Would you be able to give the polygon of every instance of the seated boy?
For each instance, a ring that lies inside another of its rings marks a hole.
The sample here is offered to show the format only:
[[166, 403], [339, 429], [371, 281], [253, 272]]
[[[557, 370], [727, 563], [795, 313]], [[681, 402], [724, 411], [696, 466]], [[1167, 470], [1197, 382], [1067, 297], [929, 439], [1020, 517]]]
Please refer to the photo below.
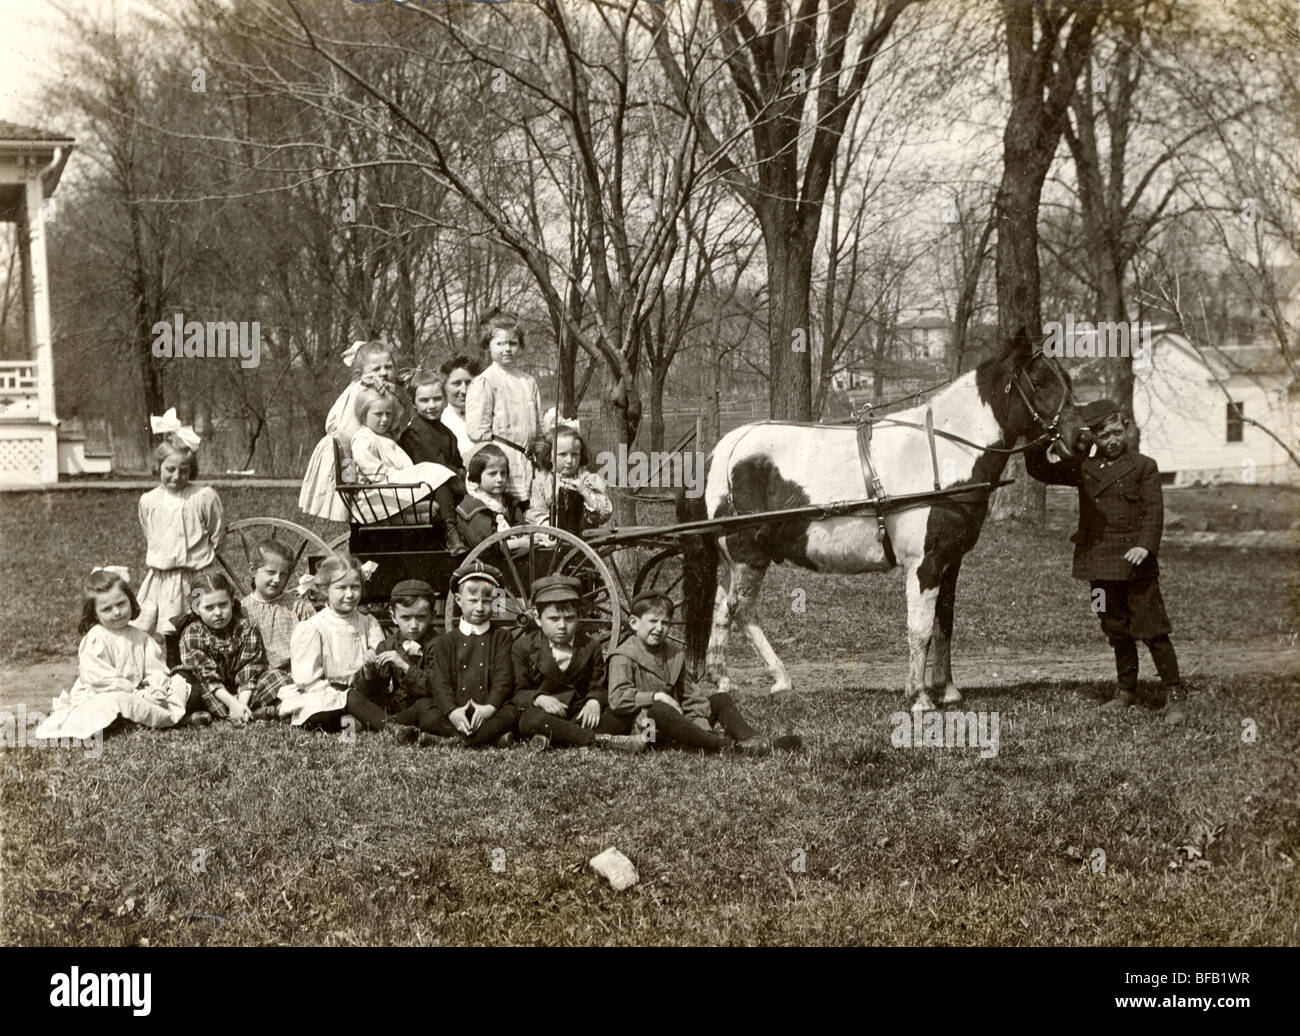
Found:
[[642, 751], [648, 744], [641, 736], [627, 736], [632, 726], [630, 717], [620, 717], [607, 709], [606, 668], [600, 644], [577, 629], [582, 585], [577, 579], [556, 575], [538, 579], [532, 588], [532, 603], [541, 628], [515, 641], [512, 652], [515, 693], [514, 702], [521, 712], [519, 736], [531, 738], [530, 747], [542, 751], [554, 743], [635, 752]]
[[[686, 675], [684, 651], [666, 643], [667, 627], [673, 613], [673, 602], [663, 594], [645, 593], [632, 600], [630, 621], [635, 635], [624, 640], [609, 656], [609, 704], [614, 713], [629, 717], [640, 714], [653, 722], [654, 740], [672, 740], [684, 746], [714, 752], [729, 750], [757, 756], [770, 754], [774, 744], [751, 728], [728, 693], [720, 692], [707, 697]], [[795, 750], [803, 743], [797, 736], [777, 738], [776, 747]], [[710, 727], [716, 719], [727, 735], [714, 734]]]
[[256, 544], [254, 560], [249, 565], [254, 589], [240, 601], [244, 612], [257, 628], [262, 638], [269, 666], [287, 672], [290, 664], [289, 647], [293, 631], [299, 622], [313, 617], [317, 610], [298, 593], [286, 594], [285, 590], [293, 565], [293, 555], [285, 545], [272, 538]]
[[506, 631], [490, 627], [494, 593], [501, 588], [501, 574], [497, 569], [478, 560], [463, 565], [452, 574], [452, 587], [461, 615], [458, 627], [438, 637], [431, 647], [432, 696], [436, 707], [425, 711], [418, 722], [421, 730], [436, 737], [453, 739], [477, 747], [495, 743], [504, 748], [515, 741], [514, 730], [519, 717], [518, 709], [512, 704], [511, 637]]
[[1134, 703], [1140, 665], [1135, 640], [1145, 641], [1166, 691], [1165, 723], [1180, 724], [1186, 719], [1185, 689], [1180, 679], [1176, 655], [1169, 636], [1171, 629], [1160, 590], [1157, 554], [1163, 530], [1163, 499], [1157, 464], [1152, 458], [1128, 450], [1125, 423], [1116, 405], [1105, 398], [1083, 407], [1083, 418], [1096, 437], [1097, 455], [1079, 461], [1049, 462], [1042, 448], [1025, 454], [1027, 473], [1045, 483], [1078, 486], [1079, 524], [1074, 536], [1073, 577], [1090, 582], [1093, 606], [1115, 655], [1119, 692], [1107, 704], [1124, 708]]
[[424, 580], [402, 580], [390, 592], [389, 613], [396, 627], [382, 641], [372, 658], [368, 658], [348, 689], [346, 711], [369, 730], [390, 730], [400, 741], [408, 743], [420, 739], [419, 720], [426, 711], [436, 711], [430, 663], [432, 641], [431, 628], [435, 590]]

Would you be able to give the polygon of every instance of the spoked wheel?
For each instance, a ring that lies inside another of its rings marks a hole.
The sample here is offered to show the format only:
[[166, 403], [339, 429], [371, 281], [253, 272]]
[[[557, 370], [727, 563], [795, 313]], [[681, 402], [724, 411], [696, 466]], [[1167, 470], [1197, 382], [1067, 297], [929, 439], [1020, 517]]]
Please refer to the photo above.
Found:
[[266, 539], [275, 539], [287, 548], [293, 561], [284, 593], [294, 593], [300, 576], [309, 573], [309, 557], [321, 557], [330, 553], [331, 547], [315, 533], [290, 521], [271, 517], [257, 517], [233, 522], [228, 526], [222, 547], [216, 554], [217, 562], [234, 584], [240, 596], [244, 596], [252, 590], [252, 571], [258, 559], [257, 545]]
[[651, 592], [665, 595], [673, 603], [673, 615], [668, 624], [667, 638], [681, 649], [686, 650], [686, 625], [685, 572], [682, 553], [675, 549], [665, 549], [656, 553], [639, 569], [633, 582], [632, 598]]
[[[535, 581], [549, 575], [561, 575], [577, 579], [581, 585], [582, 598], [578, 627], [612, 651], [621, 637], [623, 612], [619, 586], [611, 570], [597, 553], [581, 538], [561, 529], [538, 526], [519, 526], [492, 535], [474, 548], [466, 557], [464, 563], [480, 560], [501, 570], [503, 577], [502, 593], [493, 607], [492, 626], [509, 629], [516, 637], [538, 627], [529, 603], [531, 587]], [[461, 617], [453, 594], [449, 594], [445, 611], [445, 629], [453, 630]], [[508, 540], [521, 540], [512, 552], [508, 547]]]

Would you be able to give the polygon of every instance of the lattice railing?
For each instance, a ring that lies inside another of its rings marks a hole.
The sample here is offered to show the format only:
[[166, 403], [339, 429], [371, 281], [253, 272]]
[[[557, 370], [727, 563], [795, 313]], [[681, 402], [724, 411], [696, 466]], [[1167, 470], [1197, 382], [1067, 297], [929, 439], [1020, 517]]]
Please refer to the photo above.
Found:
[[0, 393], [19, 395], [36, 395], [38, 391], [37, 363], [28, 361], [0, 361]]

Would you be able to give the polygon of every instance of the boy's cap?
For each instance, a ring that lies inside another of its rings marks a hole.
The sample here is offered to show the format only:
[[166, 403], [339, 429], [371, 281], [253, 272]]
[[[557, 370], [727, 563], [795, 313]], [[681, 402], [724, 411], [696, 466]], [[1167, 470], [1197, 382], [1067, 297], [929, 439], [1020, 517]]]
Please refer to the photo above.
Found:
[[665, 593], [654, 591], [648, 591], [634, 597], [629, 606], [634, 610], [642, 603], [659, 605], [670, 614], [675, 610], [671, 598]]
[[581, 600], [581, 584], [578, 579], [561, 575], [554, 575], [541, 578], [534, 583], [532, 593], [532, 604], [540, 609], [543, 605], [564, 602], [577, 602]]
[[498, 569], [479, 560], [475, 560], [463, 564], [454, 571], [451, 583], [453, 591], [457, 589], [462, 582], [468, 579], [479, 579], [489, 582], [498, 587], [502, 586], [502, 574]]
[[422, 580], [416, 579], [402, 580], [394, 586], [390, 593], [390, 601], [400, 598], [425, 597], [432, 599], [436, 596], [436, 592], [431, 585]]
[[1120, 415], [1120, 411], [1116, 404], [1109, 399], [1103, 398], [1088, 403], [1082, 408], [1081, 415], [1084, 422], [1091, 430], [1095, 431], [1103, 425], [1111, 417]]

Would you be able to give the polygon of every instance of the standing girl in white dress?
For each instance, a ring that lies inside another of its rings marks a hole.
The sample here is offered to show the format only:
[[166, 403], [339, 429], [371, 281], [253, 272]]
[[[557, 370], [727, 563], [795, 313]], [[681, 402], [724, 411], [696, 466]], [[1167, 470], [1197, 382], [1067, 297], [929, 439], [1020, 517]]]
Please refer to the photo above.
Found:
[[443, 363], [438, 370], [443, 374], [447, 403], [441, 414], [440, 421], [455, 435], [464, 467], [474, 452], [474, 444], [466, 431], [466, 401], [469, 385], [482, 371], [480, 363], [468, 355], [460, 354]]
[[195, 574], [213, 563], [224, 538], [224, 509], [214, 488], [192, 484], [198, 472], [196, 452], [201, 440], [189, 426], [179, 426], [172, 409], [162, 418], [151, 418], [155, 431], [174, 426], [154, 452], [155, 472], [161, 484], [140, 497], [137, 514], [146, 539], [148, 570], [139, 591], [140, 618], [135, 624], [149, 633], [169, 634], [174, 631], [174, 620], [188, 614], [190, 592]]
[[395, 357], [392, 348], [381, 341], [357, 342], [343, 354], [344, 363], [352, 369], [354, 379], [335, 402], [326, 419], [326, 435], [318, 442], [307, 465], [299, 498], [299, 509], [315, 517], [341, 522], [348, 522], [347, 508], [335, 492], [334, 445], [336, 441], [346, 452], [353, 436], [361, 425], [355, 413], [356, 396], [363, 386], [384, 387], [395, 393]]
[[72, 688], [54, 700], [52, 714], [35, 729], [35, 738], [87, 738], [101, 732], [120, 717], [154, 729], [174, 726], [184, 715], [190, 688], [182, 677], [169, 677], [161, 646], [149, 635], [130, 623], [141, 614], [139, 605], [121, 568], [94, 570], [83, 584], [83, 607], [79, 630], [83, 635], [78, 650], [78, 677]]
[[280, 689], [280, 715], [291, 717], [294, 726], [332, 726], [341, 718], [346, 708], [348, 690], [354, 677], [366, 662], [376, 657], [376, 650], [383, 640], [382, 630], [377, 621], [359, 610], [364, 573], [361, 563], [349, 555], [332, 555], [318, 566], [313, 582], [316, 588], [324, 593], [327, 606], [312, 618], [299, 623], [293, 633], [290, 646], [291, 674], [295, 686]]
[[483, 320], [480, 345], [489, 352], [492, 363], [469, 386], [466, 403], [466, 424], [469, 437], [478, 446], [491, 442], [501, 447], [506, 455], [509, 468], [509, 489], [518, 500], [529, 500], [534, 467], [528, 454], [541, 426], [540, 391], [534, 378], [516, 367], [517, 356], [525, 347], [523, 331], [516, 315], [495, 309]]
[[[428, 461], [415, 464], [391, 435], [399, 425], [401, 407], [396, 396], [384, 390], [363, 387], [356, 397], [356, 415], [363, 423], [351, 440], [351, 454], [357, 470], [357, 481], [363, 483], [425, 484], [410, 490], [377, 489], [360, 494], [355, 507], [376, 522], [393, 518], [406, 509], [416, 521], [427, 522], [432, 519], [432, 505], [435, 501], [447, 533], [447, 550], [463, 553], [466, 549], [455, 526], [457, 501], [451, 485], [457, 473], [444, 465]], [[432, 490], [434, 501], [427, 500]]]

